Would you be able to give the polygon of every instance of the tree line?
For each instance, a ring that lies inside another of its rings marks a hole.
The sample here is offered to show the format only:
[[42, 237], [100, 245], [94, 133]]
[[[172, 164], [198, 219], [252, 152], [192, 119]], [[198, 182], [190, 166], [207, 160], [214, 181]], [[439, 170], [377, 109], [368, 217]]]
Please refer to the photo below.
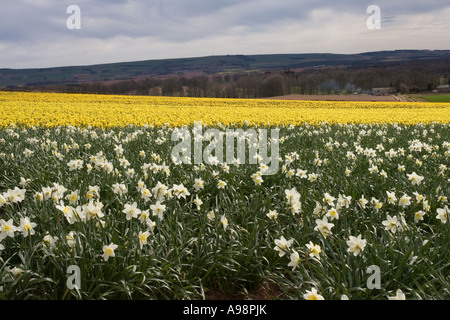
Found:
[[399, 93], [409, 93], [430, 92], [442, 84], [450, 84], [450, 63], [448, 59], [435, 61], [420, 61], [368, 66], [328, 67], [319, 67], [296, 71], [290, 70], [258, 73], [210, 74], [188, 77], [181, 75], [170, 75], [164, 78], [160, 77], [109, 82], [98, 82], [67, 85], [51, 85], [25, 88], [21, 90], [38, 90], [56, 92], [91, 93], [102, 94], [151, 95], [200, 97], [231, 98], [260, 98], [293, 94], [352, 94], [371, 93], [371, 88], [392, 87]]

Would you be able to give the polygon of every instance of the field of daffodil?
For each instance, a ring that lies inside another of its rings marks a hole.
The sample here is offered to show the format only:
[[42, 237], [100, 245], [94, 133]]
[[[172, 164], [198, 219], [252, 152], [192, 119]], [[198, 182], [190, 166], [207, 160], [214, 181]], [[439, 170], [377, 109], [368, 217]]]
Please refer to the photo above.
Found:
[[209, 125], [220, 123], [225, 124], [243, 124], [246, 120], [253, 125], [274, 125], [291, 124], [295, 125], [304, 123], [315, 124], [325, 121], [329, 123], [389, 123], [410, 124], [438, 122], [443, 123], [450, 123], [450, 103], [353, 102], [331, 101], [311, 101], [234, 99], [159, 97], [127, 96], [68, 94], [0, 92], [0, 106], [2, 113], [0, 120], [0, 127], [4, 127], [12, 123], [30, 126], [54, 126], [63, 125], [105, 127], [117, 127], [129, 125], [141, 126], [147, 124], [160, 125], [167, 124], [179, 126], [199, 121]]
[[[448, 104], [390, 104], [207, 99], [18, 93], [0, 93], [1, 119], [0, 128], [0, 299], [206, 299], [212, 290], [231, 296], [238, 294], [250, 297], [252, 292], [265, 288], [272, 299], [450, 299], [450, 225], [448, 221], [450, 188], [450, 129]], [[226, 134], [227, 129], [279, 128], [279, 169], [276, 174], [264, 175], [264, 163], [232, 163], [187, 164], [174, 161], [171, 152], [178, 141], [171, 141], [172, 133], [182, 126], [191, 129], [193, 121], [202, 121], [204, 130], [214, 128]]]

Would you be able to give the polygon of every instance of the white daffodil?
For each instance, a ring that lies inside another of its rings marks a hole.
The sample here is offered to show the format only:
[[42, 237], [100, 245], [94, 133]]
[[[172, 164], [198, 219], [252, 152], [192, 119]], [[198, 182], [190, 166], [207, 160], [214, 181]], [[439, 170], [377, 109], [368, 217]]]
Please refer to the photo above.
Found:
[[144, 210], [142, 211], [141, 211], [139, 215], [139, 219], [140, 221], [145, 223], [149, 218], [150, 217], [149, 210]]
[[226, 229], [228, 226], [228, 220], [225, 215], [222, 215], [220, 219], [220, 223], [221, 223], [224, 229]]
[[337, 208], [331, 208], [327, 211], [326, 215], [328, 218], [329, 216], [332, 222], [335, 219], [339, 219], [339, 214], [337, 210], [335, 209]]
[[331, 230], [334, 225], [334, 224], [328, 222], [328, 221], [327, 217], [323, 217], [323, 219], [316, 219], [316, 227], [313, 229], [320, 232], [325, 238], [332, 233]]
[[305, 300], [324, 300], [324, 297], [318, 293], [316, 289], [314, 288], [310, 289], [312, 290], [306, 290], [306, 293], [302, 295]]
[[382, 223], [385, 227], [386, 230], [392, 232], [392, 233], [396, 233], [398, 226], [399, 223], [397, 218], [396, 216], [392, 217], [389, 215], [387, 215], [387, 219], [383, 221], [382, 222]]
[[20, 218], [20, 226], [18, 227], [18, 231], [21, 231], [23, 236], [26, 237], [30, 235], [34, 235], [35, 234], [35, 230], [34, 229], [37, 225], [36, 223], [29, 221], [31, 220], [27, 217], [22, 217], [24, 218]]
[[361, 207], [362, 208], [364, 209], [369, 201], [366, 199], [365, 198], [363, 194], [360, 199], [358, 201]]
[[64, 204], [65, 203], [61, 200], [59, 205], [56, 205], [55, 208], [61, 211], [68, 222], [71, 224], [75, 223], [76, 219], [76, 217], [74, 213], [74, 209], [72, 206], [68, 206]]
[[196, 191], [198, 191], [204, 188], [204, 181], [200, 178], [198, 178], [194, 180], [194, 182], [193, 186]]
[[426, 213], [426, 212], [421, 210], [414, 213], [414, 219], [415, 223], [419, 223], [418, 222], [423, 220], [425, 218], [423, 218]]
[[450, 210], [449, 210], [448, 206], [443, 207], [445, 208], [439, 208], [437, 209], [437, 213], [438, 213], [436, 217], [438, 219], [443, 223], [445, 224], [448, 220], [448, 214]]
[[389, 296], [388, 299], [391, 300], [406, 300], [406, 296], [405, 295], [402, 291], [401, 289], [398, 289], [395, 296]]
[[138, 218], [138, 215], [141, 214], [141, 210], [138, 208], [137, 207], [137, 203], [135, 202], [132, 204], [125, 204], [124, 209], [121, 211], [126, 214], [126, 218], [127, 220], [131, 220], [133, 218]]
[[111, 257], [115, 257], [115, 252], [114, 250], [118, 248], [118, 245], [112, 243], [108, 245], [105, 245], [102, 247], [103, 251], [103, 257], [104, 261], [109, 261], [107, 260]]
[[286, 250], [289, 249], [293, 242], [293, 240], [286, 240], [283, 235], [282, 237], [281, 235], [280, 239], [275, 239], [275, 245], [274, 250], [278, 251], [280, 257], [284, 256], [286, 254]]
[[350, 236], [348, 242], [347, 240], [347, 244], [349, 247], [347, 250], [348, 252], [353, 253], [354, 256], [357, 256], [363, 252], [366, 245], [366, 240], [361, 238], [361, 234], [356, 237], [352, 236]]
[[349, 207], [351, 203], [352, 198], [351, 196], [347, 196], [339, 194], [337, 202], [337, 205], [336, 209], [345, 208], [349, 208]]
[[158, 201], [157, 200], [156, 204], [150, 206], [150, 208], [152, 211], [153, 216], [159, 216], [157, 217], [161, 220], [163, 219], [163, 215], [166, 210], [166, 206], [160, 203], [162, 202]]
[[414, 172], [410, 174], [407, 174], [408, 178], [412, 185], [420, 185], [424, 178], [424, 177], [419, 175]]
[[198, 196], [197, 194], [195, 198], [193, 201], [193, 202], [196, 206], [197, 210], [200, 210], [201, 204], [202, 206], [203, 202]]
[[58, 238], [52, 236], [47, 233], [43, 238], [42, 244], [48, 249], [53, 249], [55, 247], [56, 243], [58, 240]]
[[307, 247], [309, 256], [318, 259], [316, 260], [320, 260], [320, 254], [322, 251], [320, 246], [310, 241], [306, 246]]
[[274, 220], [276, 220], [278, 216], [278, 212], [275, 210], [269, 210], [269, 211], [266, 215], [269, 219]]
[[388, 200], [389, 205], [390, 204], [394, 204], [397, 200], [395, 193], [396, 192], [392, 192], [386, 191]]
[[411, 197], [410, 197], [405, 194], [399, 199], [398, 205], [402, 207], [403, 208], [404, 208], [410, 205], [411, 203]]
[[221, 180], [219, 180], [217, 184], [217, 188], [220, 189], [226, 189], [224, 188], [228, 185], [227, 184], [225, 181]]
[[66, 195], [65, 199], [69, 201], [69, 205], [76, 205], [79, 198], [79, 190], [74, 190], [76, 191], [72, 191], [70, 194]]
[[147, 239], [150, 234], [149, 230], [144, 232], [140, 231], [138, 235], [139, 243], [141, 250], [142, 248], [146, 243], [147, 245]]
[[163, 202], [166, 195], [167, 195], [168, 191], [168, 187], [158, 181], [157, 185], [152, 189], [152, 192], [156, 200], [160, 202]]
[[288, 264], [289, 267], [292, 267], [292, 271], [294, 271], [297, 267], [300, 262], [301, 262], [301, 258], [299, 257], [299, 253], [297, 251], [293, 251], [290, 256], [290, 262]]
[[11, 237], [12, 238], [14, 237], [14, 233], [17, 229], [13, 224], [13, 219], [9, 219], [8, 221], [3, 220], [5, 219], [0, 219], [0, 241], [7, 237]]
[[95, 203], [91, 198], [88, 203], [83, 205], [81, 214], [77, 212], [81, 220], [87, 219], [85, 220], [90, 220], [96, 217], [101, 218], [105, 215], [102, 211], [103, 204], [102, 203], [97, 201]]
[[334, 206], [334, 202], [336, 199], [336, 198], [332, 196], [328, 193], [325, 193], [324, 196], [323, 201], [327, 203], [327, 205], [332, 206]]
[[300, 203], [300, 199], [301, 195], [297, 191], [295, 188], [293, 188], [289, 190], [285, 190], [285, 193], [288, 204], [292, 206], [293, 205]]
[[214, 210], [210, 210], [207, 214], [207, 218], [209, 221], [213, 221], [215, 218], [215, 212]]

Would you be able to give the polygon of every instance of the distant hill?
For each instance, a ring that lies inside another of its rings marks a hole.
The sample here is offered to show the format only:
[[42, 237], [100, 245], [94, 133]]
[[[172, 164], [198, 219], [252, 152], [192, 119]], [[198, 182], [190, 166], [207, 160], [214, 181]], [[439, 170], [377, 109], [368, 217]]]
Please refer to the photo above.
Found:
[[29, 87], [51, 85], [67, 85], [97, 82], [142, 79], [172, 75], [183, 76], [196, 75], [200, 74], [205, 75], [248, 73], [289, 70], [300, 70], [306, 68], [320, 68], [334, 66], [345, 66], [360, 67], [385, 64], [391, 65], [397, 63], [411, 61], [426, 61], [450, 59], [450, 50], [397, 50], [391, 51], [370, 52], [357, 54], [334, 54], [326, 53], [292, 54], [240, 55], [228, 55], [191, 58], [169, 59], [114, 63], [86, 66], [74, 66], [34, 69], [0, 69], [0, 88]]

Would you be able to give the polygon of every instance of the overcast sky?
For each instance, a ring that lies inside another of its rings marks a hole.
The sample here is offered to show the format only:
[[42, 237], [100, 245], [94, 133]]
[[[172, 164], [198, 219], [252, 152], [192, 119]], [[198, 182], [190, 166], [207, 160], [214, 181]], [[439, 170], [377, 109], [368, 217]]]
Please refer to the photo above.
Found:
[[[372, 51], [403, 49], [450, 49], [450, 2], [446, 0], [238, 0], [9, 0], [1, 0], [0, 13], [0, 68], [36, 68], [58, 66], [81, 65], [155, 59], [234, 54], [311, 53], [358, 53]], [[366, 22], [371, 15], [366, 10], [371, 5], [377, 5], [381, 10], [381, 29], [369, 29]], [[66, 22], [71, 15], [66, 12], [69, 5], [77, 5], [80, 9], [81, 29], [69, 29]]]

